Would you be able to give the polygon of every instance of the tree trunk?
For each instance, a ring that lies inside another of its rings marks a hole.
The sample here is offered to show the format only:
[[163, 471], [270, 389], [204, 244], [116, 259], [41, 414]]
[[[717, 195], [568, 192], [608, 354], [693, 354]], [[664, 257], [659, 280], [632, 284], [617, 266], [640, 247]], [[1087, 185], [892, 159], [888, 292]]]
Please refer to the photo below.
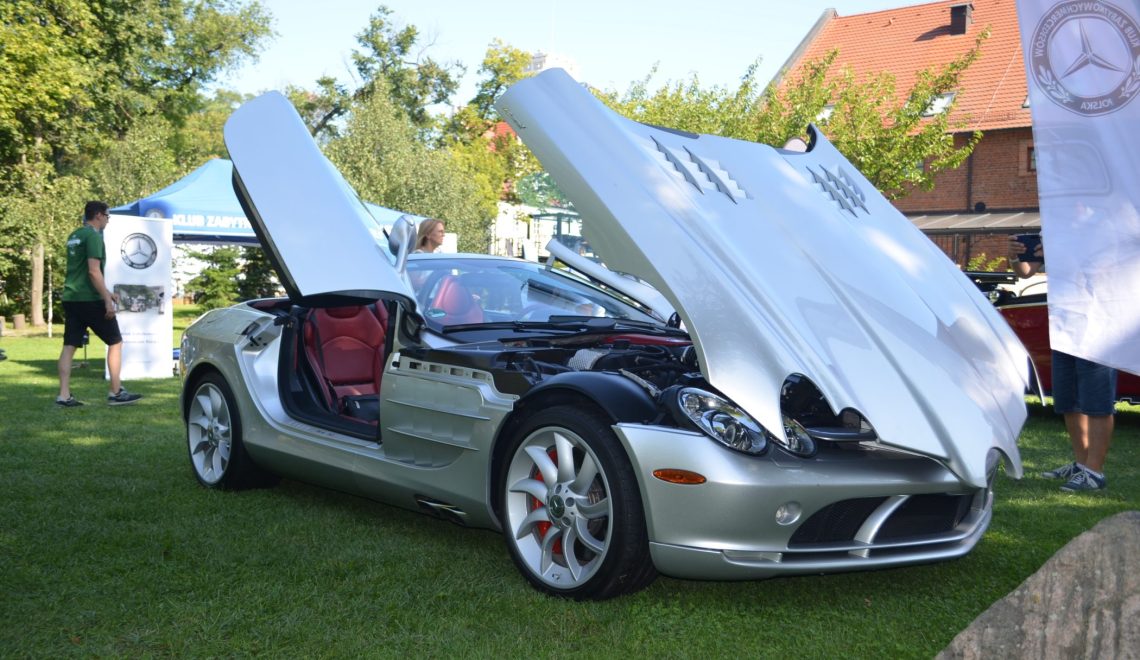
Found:
[[45, 249], [42, 242], [38, 242], [34, 247], [32, 253], [32, 270], [30, 303], [32, 323], [32, 327], [41, 327], [45, 325], [43, 310], [43, 292], [45, 271], [44, 267]]

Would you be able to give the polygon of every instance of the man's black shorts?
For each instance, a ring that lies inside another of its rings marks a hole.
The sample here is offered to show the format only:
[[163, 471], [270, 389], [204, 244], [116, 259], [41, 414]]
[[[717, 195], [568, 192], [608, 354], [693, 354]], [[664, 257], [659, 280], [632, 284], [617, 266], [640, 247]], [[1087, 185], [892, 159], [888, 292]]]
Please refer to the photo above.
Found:
[[118, 323], [116, 318], [107, 319], [105, 304], [101, 301], [63, 301], [63, 306], [65, 318], [64, 345], [79, 347], [83, 346], [83, 335], [88, 327], [108, 346], [120, 343], [122, 339]]

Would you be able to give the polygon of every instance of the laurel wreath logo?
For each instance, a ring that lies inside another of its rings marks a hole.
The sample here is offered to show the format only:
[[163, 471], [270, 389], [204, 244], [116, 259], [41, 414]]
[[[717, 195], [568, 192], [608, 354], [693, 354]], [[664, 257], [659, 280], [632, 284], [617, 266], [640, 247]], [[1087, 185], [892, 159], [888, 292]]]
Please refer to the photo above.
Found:
[[1133, 68], [1132, 72], [1124, 84], [1122, 89], [1121, 96], [1125, 98], [1130, 98], [1140, 91], [1140, 55], [1133, 62]]
[[1040, 83], [1048, 94], [1060, 102], [1066, 104], [1072, 103], [1073, 99], [1071, 95], [1053, 76], [1051, 71], [1043, 65], [1039, 65], [1038, 70]]

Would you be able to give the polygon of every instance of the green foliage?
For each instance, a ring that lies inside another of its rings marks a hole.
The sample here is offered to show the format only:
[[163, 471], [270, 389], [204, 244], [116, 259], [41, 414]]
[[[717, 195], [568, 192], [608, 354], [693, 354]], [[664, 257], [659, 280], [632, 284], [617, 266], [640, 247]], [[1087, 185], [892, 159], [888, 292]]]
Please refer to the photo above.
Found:
[[[17, 163], [35, 149], [50, 155], [52, 151], [75, 152], [84, 140], [84, 118], [96, 108], [96, 98], [90, 94], [87, 87], [98, 74], [98, 66], [86, 56], [98, 47], [99, 34], [94, 28], [96, 18], [87, 2], [71, 0], [46, 3], [35, 0], [5, 0], [0, 6], [0, 167]], [[11, 173], [5, 172], [7, 180], [0, 182], [0, 187], [11, 187]]]
[[251, 97], [227, 90], [218, 90], [208, 99], [203, 99], [202, 106], [199, 110], [187, 116], [179, 125], [175, 126], [168, 140], [168, 146], [179, 171], [179, 176], [199, 166], [210, 158], [228, 158], [228, 152], [224, 144], [222, 129], [225, 122], [236, 108]]
[[460, 108], [443, 124], [440, 142], [448, 147], [468, 176], [478, 187], [481, 205], [495, 215], [498, 201], [515, 201], [513, 183], [538, 171], [538, 161], [512, 132], [501, 130], [501, 123], [492, 105], [508, 87], [527, 75], [524, 69], [530, 60], [530, 54], [496, 39], [489, 45], [479, 71], [483, 77], [471, 102]]
[[315, 91], [291, 86], [286, 92], [315, 136], [321, 139], [340, 135], [340, 120], [350, 112], [354, 103], [364, 101], [378, 93], [385, 94], [420, 131], [426, 132], [433, 122], [428, 106], [448, 102], [457, 88], [464, 69], [459, 63], [441, 63], [423, 54], [427, 47], [420, 45], [418, 29], [414, 26], [400, 26], [392, 18], [392, 10], [380, 4], [364, 30], [355, 36], [360, 49], [354, 49], [352, 59], [362, 84], [353, 91], [330, 76], [317, 80]]
[[694, 73], [688, 80], [668, 82], [652, 91], [650, 87], [656, 74], [655, 66], [644, 79], [632, 83], [623, 96], [613, 91], [593, 90], [600, 100], [619, 113], [643, 123], [699, 133], [720, 135], [742, 139], [754, 139], [752, 118], [759, 110], [760, 100], [755, 79], [756, 63], [748, 68], [736, 90], [718, 86], [702, 87], [698, 76]]
[[238, 290], [238, 278], [241, 268], [238, 261], [240, 253], [237, 247], [228, 246], [215, 248], [209, 251], [187, 252], [187, 256], [203, 261], [206, 265], [201, 272], [187, 283], [187, 290], [192, 293], [194, 302], [207, 310], [231, 305], [237, 302]]
[[469, 105], [480, 119], [493, 122], [499, 120], [493, 104], [509, 86], [527, 76], [525, 69], [531, 58], [530, 53], [513, 47], [498, 39], [494, 39], [487, 49], [484, 59], [478, 72], [483, 78], [477, 88], [476, 94]]
[[200, 108], [203, 86], [242, 58], [255, 54], [260, 40], [269, 34], [268, 16], [257, 1], [223, 0], [66, 0], [8, 0], [0, 5], [4, 47], [0, 49], [0, 164], [13, 164], [38, 148], [61, 171], [87, 151], [127, 132], [138, 120], [157, 114], [177, 125]]
[[430, 122], [427, 106], [447, 102], [458, 87], [457, 74], [462, 75], [462, 67], [454, 64], [441, 64], [418, 51], [419, 32], [415, 26], [398, 26], [391, 18], [392, 11], [382, 4], [371, 17], [368, 26], [356, 37], [363, 50], [354, 51], [352, 58], [357, 71], [364, 83], [362, 90], [367, 97], [379, 89], [384, 91], [398, 107], [402, 108], [415, 125], [424, 126]]
[[[75, 217], [84, 200], [75, 191], [101, 195], [110, 203], [129, 201], [168, 183], [201, 162], [203, 154], [221, 152], [219, 137], [202, 141], [200, 131], [219, 127], [218, 103], [207, 101], [202, 90], [219, 72], [256, 53], [260, 41], [269, 34], [269, 18], [257, 0], [10, 0], [0, 3], [0, 229], [0, 279], [4, 279], [8, 298], [19, 300], [36, 320], [43, 303], [38, 293], [40, 264], [28, 249], [30, 237], [47, 236], [46, 273], [62, 258], [63, 246], [49, 217]], [[187, 167], [185, 157], [199, 161]]]
[[182, 173], [169, 146], [174, 129], [161, 117], [153, 116], [138, 123], [130, 129], [122, 139], [114, 141], [113, 146], [92, 162], [86, 173], [91, 185], [94, 196], [113, 206], [128, 203], [157, 191], [175, 181]]
[[449, 232], [458, 232], [460, 250], [486, 251], [489, 238], [489, 228], [493, 215], [485, 204], [481, 204], [476, 184], [468, 175], [468, 171], [458, 158], [444, 150], [430, 148], [418, 139], [416, 128], [386, 94], [375, 94], [353, 105], [345, 123], [344, 135], [328, 141], [325, 152], [363, 199], [421, 216], [443, 218]]
[[41, 162], [17, 166], [27, 191], [20, 194], [0, 195], [0, 277], [4, 297], [0, 302], [0, 314], [8, 316], [29, 311], [32, 302], [33, 278], [33, 248], [38, 245], [44, 247], [44, 275], [44, 286], [50, 289], [61, 288], [66, 267], [64, 245], [67, 234], [80, 226], [84, 202], [90, 197], [88, 182], [80, 177], [55, 175], [48, 164]]
[[550, 207], [570, 208], [572, 205], [550, 175], [545, 170], [524, 176], [516, 182], [515, 189], [519, 201], [528, 205], [541, 208]]
[[[755, 81], [755, 65], [749, 68], [737, 88], [702, 87], [696, 74], [686, 81], [669, 83], [653, 92], [648, 91], [653, 72], [621, 95], [611, 91], [595, 91], [601, 100], [618, 112], [643, 123], [782, 146], [792, 138], [806, 138], [806, 125], [815, 122], [830, 141], [870, 180], [888, 197], [899, 198], [916, 188], [932, 189], [936, 173], [957, 167], [969, 156], [982, 134], [975, 132], [956, 144], [949, 118], [952, 105], [943, 113], [928, 117], [923, 114], [941, 94], [959, 90], [962, 73], [976, 60], [989, 33], [985, 30], [967, 52], [941, 68], [922, 71], [902, 102], [895, 101], [895, 77], [885, 72], [859, 80], [849, 69], [831, 75], [838, 52], [833, 51], [820, 60], [807, 62], [788, 80], [760, 90]], [[834, 106], [829, 117], [822, 117], [826, 105]]]
[[968, 271], [994, 272], [1000, 270], [1005, 270], [1007, 260], [1005, 256], [1000, 256], [990, 259], [985, 252], [981, 252], [968, 260], [965, 270]]
[[241, 274], [237, 286], [237, 298], [243, 300], [271, 297], [275, 295], [278, 289], [275, 273], [263, 249], [259, 247], [242, 247], [240, 252]]

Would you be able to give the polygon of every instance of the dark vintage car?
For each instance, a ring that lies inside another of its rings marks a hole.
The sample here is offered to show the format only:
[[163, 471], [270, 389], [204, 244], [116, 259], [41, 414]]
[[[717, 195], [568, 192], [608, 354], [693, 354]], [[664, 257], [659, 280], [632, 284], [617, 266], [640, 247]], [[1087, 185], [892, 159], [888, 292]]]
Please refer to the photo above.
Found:
[[[1037, 371], [1041, 388], [1047, 396], [1052, 393], [1051, 356], [1047, 303], [1047, 293], [1044, 280], [1030, 283], [1020, 281], [1015, 274], [1008, 272], [969, 272], [969, 276], [989, 297], [1010, 325], [1029, 353]], [[1140, 402], [1140, 377], [1120, 371], [1117, 383], [1117, 399], [1135, 403]]]

